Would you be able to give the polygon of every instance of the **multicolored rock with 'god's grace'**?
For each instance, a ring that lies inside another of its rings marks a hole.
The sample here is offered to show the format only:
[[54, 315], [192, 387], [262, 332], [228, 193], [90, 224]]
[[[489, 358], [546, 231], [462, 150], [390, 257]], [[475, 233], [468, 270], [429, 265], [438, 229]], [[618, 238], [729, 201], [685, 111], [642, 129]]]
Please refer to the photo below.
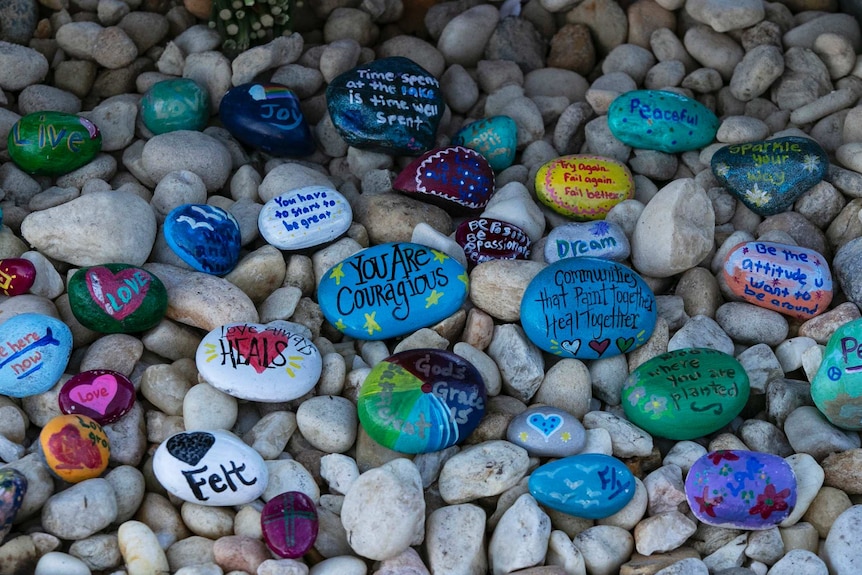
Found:
[[534, 277], [524, 292], [520, 309], [521, 322], [526, 335], [540, 348], [556, 355], [581, 359], [607, 358], [634, 350], [646, 342], [654, 330], [657, 317], [657, 308], [654, 294], [641, 277], [631, 269], [612, 261], [584, 257], [563, 259], [547, 267]]
[[678, 440], [687, 440], [703, 437], [719, 430], [732, 421], [746, 405], [750, 391], [749, 378], [743, 366], [732, 356], [719, 351], [703, 348], [685, 348], [661, 354], [640, 365], [627, 377], [622, 390], [622, 407], [628, 419], [653, 435]]
[[694, 462], [685, 480], [685, 492], [687, 501], [696, 518], [703, 523], [721, 528], [752, 530], [769, 529], [778, 525], [792, 513], [796, 504], [797, 494], [797, 482], [795, 474], [789, 464], [783, 458], [767, 453], [739, 450], [712, 451]]
[[856, 430], [862, 429], [862, 320], [856, 319], [839, 327], [829, 339], [820, 367], [811, 382], [810, 393], [816, 406], [832, 424], [845, 429]]
[[366, 377], [357, 398], [359, 420], [370, 437], [385, 447], [404, 453], [424, 453], [438, 451], [462, 442], [475, 429], [485, 412], [486, 394], [484, 382], [478, 370], [467, 360], [455, 354], [435, 349], [415, 349], [398, 353], [377, 364]]
[[398, 176], [393, 183], [393, 188], [423, 201], [429, 202], [457, 212], [475, 212], [485, 207], [495, 191], [494, 174], [486, 159], [476, 151], [462, 146], [451, 146], [430, 151], [411, 162]]
[[234, 397], [258, 402], [281, 402], [290, 401], [306, 394], [316, 385], [322, 371], [322, 360], [320, 352], [309, 339], [294, 331], [295, 325], [288, 322], [275, 321], [266, 325], [242, 322], [224, 325], [208, 333], [199, 344], [195, 358], [200, 375], [214, 387]]
[[494, 259], [525, 259], [529, 257], [532, 242], [528, 235], [520, 228], [510, 223], [495, 219], [478, 217], [466, 220], [460, 224], [456, 230], [455, 237], [456, 242], [462, 247], [469, 262], [475, 264]]
[[828, 156], [821, 146], [813, 140], [805, 137], [783, 137], [771, 140], [730, 145], [717, 150], [711, 160], [711, 167], [715, 176], [724, 187], [751, 210], [762, 216], [769, 216], [789, 209], [800, 195], [821, 181], [825, 174], [829, 164]]
[[470, 148], [480, 153], [484, 157], [495, 172], [499, 172], [511, 166], [515, 159], [517, 143], [517, 126], [514, 120], [508, 116], [494, 116], [473, 122], [463, 127], [454, 137], [452, 141], [453, 145]]
[[319, 305], [326, 319], [340, 331], [351, 337], [364, 340], [377, 340], [400, 336], [434, 324], [450, 316], [460, 308], [468, 295], [469, 279], [466, 269], [454, 259], [442, 252], [419, 244], [405, 242], [382, 244], [365, 249], [343, 260], [326, 272], [320, 282], [317, 291]]
[[633, 497], [636, 489], [636, 483], [631, 472], [621, 461], [611, 456], [600, 454], [580, 454], [556, 460], [541, 466], [531, 473], [528, 484], [530, 492], [540, 504], [574, 516], [589, 519], [600, 519], [608, 517], [624, 508]]
[[62, 413], [70, 415], [86, 415], [103, 426], [114, 422], [130, 411], [135, 402], [136, 392], [134, 385], [124, 374], [111, 370], [98, 369], [100, 370], [88, 370], [75, 375], [63, 384], [58, 397], [59, 406]]
[[90, 162], [101, 151], [102, 137], [96, 125], [84, 118], [71, 114], [59, 112], [42, 111], [25, 115], [13, 125], [9, 133], [7, 142], [9, 154], [14, 163], [25, 172], [32, 174], [55, 176], [66, 174]]
[[261, 529], [264, 540], [271, 551], [280, 557], [293, 559], [301, 557], [312, 548], [316, 540], [319, 528], [319, 522], [315, 502], [307, 495], [298, 491], [290, 491], [278, 495], [268, 501], [261, 511]]
[[349, 203], [343, 195], [333, 189], [321, 186], [310, 186], [288, 192], [273, 198], [265, 204], [258, 217], [258, 224], [261, 234], [267, 242], [279, 249], [286, 250], [298, 250], [323, 244], [335, 239], [347, 231], [352, 223], [352, 210]]
[[68, 292], [70, 308], [78, 321], [87, 328], [102, 333], [134, 333], [144, 331], [157, 325], [165, 315], [168, 303], [167, 291], [163, 283], [154, 275], [142, 268], [125, 264], [106, 264], [78, 269], [68, 282]]
[[41, 314], [25, 313], [13, 317], [0, 324], [0, 394], [12, 397], [21, 398], [39, 394], [51, 389], [60, 379], [68, 363], [72, 348], [72, 334], [66, 324], [55, 318]]
[[36, 270], [34, 264], [29, 260], [22, 258], [5, 258], [0, 260], [0, 293], [7, 296], [12, 296], [24, 294], [31, 288], [35, 281], [36, 277]]
[[229, 89], [219, 104], [219, 118], [226, 129], [241, 142], [249, 146], [277, 156], [299, 157], [308, 155], [314, 152], [315, 147], [309, 126], [301, 110], [299, 98], [292, 90], [285, 86], [271, 83], [248, 83]]
[[202, 130], [207, 124], [210, 114], [210, 104], [209, 95], [206, 89], [193, 80], [186, 78], [176, 78], [155, 83], [147, 90], [141, 101], [141, 117], [146, 127], [154, 134], [160, 134], [180, 130], [189, 130], [193, 131]]
[[391, 57], [376, 60], [354, 68], [333, 79], [326, 89], [327, 106], [333, 123], [344, 140], [351, 146], [399, 155], [418, 155], [430, 149], [434, 144], [437, 128], [444, 112], [445, 104], [439, 82], [433, 75], [410, 59], [402, 57]]
[[742, 243], [731, 249], [725, 257], [722, 269], [722, 280], [733, 294], [752, 304], [803, 320], [819, 315], [826, 310], [833, 297], [833, 286], [831, 273], [826, 260], [822, 255], [812, 249], [771, 242], [751, 241]]
[[186, 263], [197, 271], [217, 275], [228, 274], [237, 264], [241, 245], [240, 227], [233, 215], [221, 208], [205, 204], [184, 204], [174, 209], [166, 216], [164, 224], [164, 233], [168, 246]]
[[612, 134], [622, 142], [632, 147], [674, 153], [702, 148], [711, 143], [715, 137], [719, 126], [719, 121], [715, 114], [696, 100], [671, 92], [656, 90], [638, 90], [625, 93], [615, 99], [608, 110], [607, 121]]
[[577, 454], [584, 448], [586, 438], [584, 427], [576, 417], [564, 410], [549, 406], [532, 406], [512, 419], [507, 429], [507, 440], [526, 449], [531, 456], [550, 457], [565, 457]]
[[70, 483], [75, 483], [100, 476], [107, 467], [110, 456], [110, 448], [107, 436], [99, 423], [84, 415], [60, 415], [51, 419], [43, 428], [39, 436], [39, 447], [49, 469], [61, 479]]
[[25, 475], [19, 471], [13, 468], [0, 469], [0, 541], [3, 541], [11, 529], [14, 521], [21, 506], [28, 487], [28, 481]]
[[618, 261], [624, 261], [630, 254], [630, 244], [623, 228], [618, 224], [602, 220], [594, 222], [570, 223], [553, 228], [548, 235], [544, 248], [545, 261], [553, 263], [562, 259], [574, 257], [593, 257]]
[[577, 220], [602, 220], [616, 204], [634, 196], [634, 181], [628, 168], [620, 162], [608, 158], [586, 155], [571, 155], [555, 159], [543, 165], [536, 173], [535, 182], [536, 193], [539, 200], [557, 212]]

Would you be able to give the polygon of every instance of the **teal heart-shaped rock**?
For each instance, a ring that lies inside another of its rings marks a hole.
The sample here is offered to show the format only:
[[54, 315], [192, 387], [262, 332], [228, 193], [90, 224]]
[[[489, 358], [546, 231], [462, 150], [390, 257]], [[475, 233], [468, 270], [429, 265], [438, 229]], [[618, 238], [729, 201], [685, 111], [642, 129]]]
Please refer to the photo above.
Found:
[[218, 275], [225, 275], [237, 265], [241, 244], [240, 226], [233, 215], [221, 208], [205, 204], [184, 204], [174, 209], [167, 215], [164, 225], [164, 233], [167, 244], [182, 260], [197, 271]]
[[827, 154], [819, 144], [808, 138], [791, 136], [771, 140], [724, 146], [712, 156], [711, 167], [714, 175], [727, 190], [752, 211], [762, 216], [774, 215], [789, 209], [798, 197], [822, 180], [829, 165]]
[[0, 469], [0, 541], [2, 541], [9, 532], [27, 491], [28, 483], [26, 476], [17, 470], [12, 468]]

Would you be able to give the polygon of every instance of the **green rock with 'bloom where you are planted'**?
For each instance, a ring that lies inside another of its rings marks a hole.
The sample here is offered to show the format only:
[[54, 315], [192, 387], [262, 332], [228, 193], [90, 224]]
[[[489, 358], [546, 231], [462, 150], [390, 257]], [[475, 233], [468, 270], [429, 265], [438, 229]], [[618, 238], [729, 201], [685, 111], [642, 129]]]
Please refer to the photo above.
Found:
[[862, 429], [862, 319], [857, 319], [840, 326], [829, 339], [820, 367], [811, 382], [810, 392], [815, 405], [832, 424], [845, 429], [856, 430]]
[[59, 112], [42, 111], [25, 115], [12, 126], [8, 136], [7, 143], [10, 156], [15, 164], [24, 171], [31, 174], [55, 176], [66, 174], [90, 162], [101, 151], [102, 137], [98, 128], [90, 121], [77, 115]]
[[702, 437], [717, 431], [732, 421], [741, 411], [747, 402], [750, 391], [749, 378], [742, 365], [733, 357], [720, 351], [703, 348], [685, 348], [659, 355], [636, 368], [625, 381], [622, 391], [622, 406], [629, 420], [655, 436], [678, 440], [686, 440]]
[[180, 130], [187, 130], [198, 131], [206, 127], [210, 113], [210, 104], [208, 92], [193, 80], [186, 78], [179, 78], [158, 82], [152, 85], [144, 95], [141, 101], [141, 117], [147, 128], [154, 134], [160, 134]]

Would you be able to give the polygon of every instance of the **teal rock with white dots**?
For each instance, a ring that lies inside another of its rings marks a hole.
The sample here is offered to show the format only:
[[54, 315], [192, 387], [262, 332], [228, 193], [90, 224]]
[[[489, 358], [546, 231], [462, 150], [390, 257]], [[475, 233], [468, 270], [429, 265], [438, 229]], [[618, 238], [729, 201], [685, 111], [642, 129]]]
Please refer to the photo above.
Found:
[[715, 137], [719, 126], [719, 121], [715, 114], [697, 101], [675, 93], [656, 90], [638, 90], [624, 93], [613, 101], [608, 111], [607, 119], [610, 130], [617, 139], [632, 147], [674, 153], [700, 149], [711, 143]]
[[862, 318], [847, 323], [838, 328], [829, 340], [821, 364], [811, 384], [811, 396], [816, 406], [832, 424], [845, 429], [856, 430], [862, 429]]

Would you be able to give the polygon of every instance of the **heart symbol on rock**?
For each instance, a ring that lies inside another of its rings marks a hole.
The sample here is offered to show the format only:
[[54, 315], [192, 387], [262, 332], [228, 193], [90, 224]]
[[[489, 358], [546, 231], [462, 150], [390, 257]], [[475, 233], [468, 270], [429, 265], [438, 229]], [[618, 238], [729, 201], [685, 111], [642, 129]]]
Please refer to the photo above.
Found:
[[49, 437], [47, 444], [49, 453], [59, 462], [54, 466], [56, 470], [98, 469], [102, 463], [101, 455], [97, 446], [89, 439], [81, 436], [81, 429], [72, 424], [68, 424]]
[[570, 352], [574, 356], [576, 355], [579, 349], [581, 344], [581, 340], [575, 339], [577, 340], [568, 341], [568, 340], [560, 342], [560, 347], [564, 350]]
[[634, 343], [634, 338], [626, 338], [620, 337], [616, 339], [616, 344], [621, 353], [625, 353], [631, 348]]
[[205, 432], [183, 432], [175, 435], [167, 440], [167, 450], [173, 457], [190, 465], [197, 465], [215, 443], [215, 438], [212, 434]]
[[549, 438], [561, 428], [563, 421], [561, 416], [554, 414], [545, 415], [540, 413], [533, 413], [527, 420], [527, 424], [544, 436], [546, 443], [549, 439]]
[[600, 356], [606, 351], [610, 344], [610, 340], [611, 339], [607, 338], [601, 341], [595, 340], [590, 341], [588, 345], [592, 349]]
[[112, 375], [108, 374], [104, 374], [95, 378], [92, 383], [79, 385], [75, 387], [70, 394], [75, 401], [83, 406], [91, 408], [104, 416], [110, 404], [116, 396], [118, 385], [116, 378]]
[[252, 326], [236, 326], [228, 329], [227, 337], [230, 346], [237, 351], [246, 364], [254, 368], [259, 375], [270, 367], [272, 362], [281, 356], [282, 351], [288, 348], [289, 344], [286, 333], [268, 329], [258, 331]]
[[91, 296], [109, 316], [117, 320], [121, 321], [139, 309], [146, 297], [149, 287], [151, 278], [145, 270], [134, 268], [121, 269], [115, 273], [103, 266], [97, 266], [87, 269], [85, 282]]

